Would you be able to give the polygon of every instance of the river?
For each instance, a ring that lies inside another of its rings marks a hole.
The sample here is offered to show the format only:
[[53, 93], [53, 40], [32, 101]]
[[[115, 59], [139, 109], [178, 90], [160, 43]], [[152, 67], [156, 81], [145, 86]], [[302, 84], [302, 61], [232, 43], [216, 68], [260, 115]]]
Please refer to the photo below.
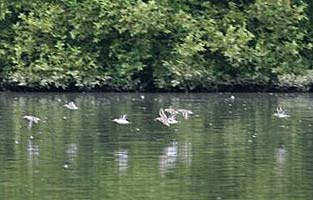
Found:
[[[0, 98], [0, 199], [20, 200], [31, 199], [87, 199], [136, 200], [140, 199], [171, 200], [220, 200], [224, 199], [241, 200], [247, 199], [256, 200], [262, 199], [283, 200], [312, 199], [313, 193], [313, 94], [229, 93], [194, 94], [150, 93], [24, 93], [2, 92]], [[176, 118], [179, 122], [168, 127], [155, 120], [160, 108], [170, 107], [191, 109], [195, 113], [186, 120], [180, 116]], [[274, 114], [278, 105], [282, 105], [291, 117], [278, 119]], [[131, 123], [124, 125], [115, 123], [111, 120], [125, 114]], [[22, 117], [26, 115], [32, 115], [40, 118], [39, 123], [35, 123], [30, 127], [27, 121]], [[79, 109], [75, 110], [68, 109], [63, 105], [71, 101], [75, 102]]]

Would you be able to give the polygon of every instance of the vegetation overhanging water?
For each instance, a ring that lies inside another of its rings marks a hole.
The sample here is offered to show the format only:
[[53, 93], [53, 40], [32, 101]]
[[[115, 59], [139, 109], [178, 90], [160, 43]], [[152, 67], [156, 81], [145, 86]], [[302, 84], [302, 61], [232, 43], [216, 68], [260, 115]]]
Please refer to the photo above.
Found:
[[243, 0], [219, 1], [215, 0], [203, 1], [199, 0], [183, 1], [161, 0], [157, 1], [115, 0], [54, 1], [40, 0], [20, 0], [18, 1], [0, 1], [0, 85], [5, 89], [52, 90], [65, 90], [76, 89], [83, 90], [138, 91], [209, 91], [236, 90], [248, 86], [254, 90], [267, 91], [272, 89], [300, 91], [312, 91], [312, 48], [313, 2], [309, 0]]

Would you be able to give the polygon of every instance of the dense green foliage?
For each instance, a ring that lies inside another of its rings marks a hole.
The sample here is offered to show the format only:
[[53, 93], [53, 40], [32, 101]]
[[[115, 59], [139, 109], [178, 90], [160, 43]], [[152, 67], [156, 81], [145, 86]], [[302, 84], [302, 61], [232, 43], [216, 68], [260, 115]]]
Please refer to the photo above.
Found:
[[279, 83], [281, 77], [302, 75], [312, 68], [312, 13], [312, 2], [281, 0], [233, 0], [229, 1], [213, 0], [208, 1], [192, 0], [161, 0], [157, 1], [123, 0], [110, 1], [106, 0], [48, 0], [9, 0], [5, 0], [0, 3], [0, 75], [2, 84], [8, 86], [18, 86], [34, 88], [79, 88], [88, 89], [97, 88], [121, 90], [140, 90], [151, 89], [166, 90], [179, 89], [184, 90], [211, 89], [220, 84], [243, 84], [268, 85]]

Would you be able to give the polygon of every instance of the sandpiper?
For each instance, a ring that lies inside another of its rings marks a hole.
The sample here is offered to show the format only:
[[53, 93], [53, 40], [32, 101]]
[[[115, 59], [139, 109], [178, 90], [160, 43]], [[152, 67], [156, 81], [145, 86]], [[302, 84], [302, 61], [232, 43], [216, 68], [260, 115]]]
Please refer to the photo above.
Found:
[[73, 110], [77, 110], [78, 108], [75, 104], [75, 103], [71, 101], [72, 102], [68, 102], [70, 103], [63, 105], [67, 108]]
[[155, 121], [159, 121], [160, 122], [164, 125], [166, 126], [170, 126], [171, 124], [175, 124], [179, 122], [176, 120], [176, 116], [175, 114], [171, 115], [168, 117], [165, 113], [163, 109], [161, 108], [159, 112], [159, 117], [156, 118]]
[[162, 107], [159, 111], [159, 117], [155, 118], [155, 121], [159, 121], [160, 122], [164, 125], [166, 126], [170, 126], [170, 123], [168, 122], [168, 118], [165, 113]]
[[178, 114], [179, 113], [178, 110], [177, 110], [171, 106], [168, 108], [164, 109], [164, 111], [168, 113], [172, 116]]
[[22, 117], [27, 120], [28, 120], [29, 124], [28, 127], [31, 128], [34, 122], [35, 123], [39, 123], [40, 119], [40, 118], [34, 116], [26, 115]]
[[194, 113], [190, 110], [184, 109], [178, 109], [178, 113], [179, 112], [183, 115], [184, 119], [188, 119], [189, 115], [192, 115]]
[[287, 118], [291, 116], [287, 114], [285, 110], [282, 110], [284, 109], [280, 106], [282, 105], [278, 105], [278, 107], [276, 109], [276, 113], [272, 114], [275, 116], [279, 118]]
[[126, 115], [125, 114], [119, 117], [120, 118], [113, 119], [113, 122], [115, 122], [119, 124], [123, 124], [123, 125], [131, 123], [132, 122], [129, 122]]
[[168, 123], [171, 124], [175, 124], [179, 122], [176, 120], [176, 115], [171, 115], [171, 116], [167, 118]]

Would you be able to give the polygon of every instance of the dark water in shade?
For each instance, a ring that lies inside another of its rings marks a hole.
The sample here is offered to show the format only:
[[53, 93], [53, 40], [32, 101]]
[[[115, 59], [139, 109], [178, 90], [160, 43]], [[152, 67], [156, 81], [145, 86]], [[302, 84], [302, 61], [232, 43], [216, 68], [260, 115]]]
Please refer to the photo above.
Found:
[[[0, 93], [0, 199], [18, 200], [33, 199], [89, 199], [136, 200], [140, 199], [171, 200], [219, 200], [224, 199], [241, 200], [245, 199], [258, 200], [292, 200], [313, 199], [313, 95], [307, 94], [153, 94], [71, 93], [67, 94], [49, 93]], [[180, 123], [167, 128], [154, 120], [160, 109], [171, 105], [177, 108], [191, 109], [195, 114], [186, 121], [179, 117]], [[276, 118], [272, 115], [279, 103], [290, 113], [290, 118], [284, 119]], [[35, 115], [42, 120], [28, 130], [27, 123], [22, 117], [27, 114]], [[132, 124], [128, 125], [113, 124], [112, 119], [126, 113]], [[63, 105], [69, 101], [73, 101], [79, 106], [79, 110], [68, 110]], [[235, 99], [230, 99], [231, 95], [235, 95]]]

